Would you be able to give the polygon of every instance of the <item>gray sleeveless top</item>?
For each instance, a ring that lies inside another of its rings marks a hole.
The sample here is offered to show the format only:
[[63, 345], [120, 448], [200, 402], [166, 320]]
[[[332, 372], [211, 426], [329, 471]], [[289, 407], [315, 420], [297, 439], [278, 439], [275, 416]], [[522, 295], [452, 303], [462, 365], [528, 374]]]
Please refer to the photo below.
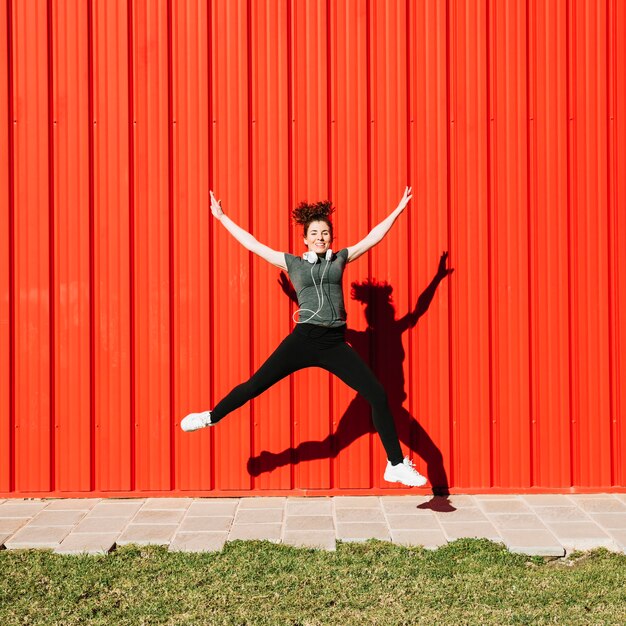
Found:
[[[346, 313], [344, 304], [342, 283], [343, 275], [349, 251], [345, 248], [334, 254], [332, 260], [328, 262], [322, 257], [313, 265], [301, 257], [286, 253], [284, 254], [290, 280], [296, 291], [300, 309], [309, 309], [299, 313], [299, 321], [322, 326], [333, 327], [341, 326], [346, 324]], [[320, 306], [320, 300], [316, 292], [316, 286], [319, 293], [322, 275], [324, 276], [322, 285], [323, 299], [322, 307], [316, 315], [312, 315]]]

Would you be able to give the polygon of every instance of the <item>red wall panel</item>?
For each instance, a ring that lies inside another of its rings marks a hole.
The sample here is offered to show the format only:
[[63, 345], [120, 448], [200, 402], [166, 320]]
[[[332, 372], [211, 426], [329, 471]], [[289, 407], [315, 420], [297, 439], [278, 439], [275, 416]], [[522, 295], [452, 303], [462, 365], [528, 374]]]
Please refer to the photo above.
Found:
[[526, 2], [517, 0], [510, 3], [489, 3], [489, 48], [488, 52], [489, 76], [489, 165], [490, 189], [488, 218], [490, 225], [489, 238], [492, 243], [490, 254], [492, 341], [491, 345], [493, 433], [491, 453], [493, 484], [497, 486], [531, 487], [530, 398], [529, 361], [529, 233], [528, 204], [528, 96], [526, 71], [527, 55]]
[[170, 490], [170, 454], [172, 434], [170, 368], [171, 353], [170, 338], [170, 145], [168, 9], [167, 4], [138, 0], [133, 3], [132, 23], [133, 103], [132, 113], [133, 143], [133, 219], [132, 226], [134, 315], [132, 321], [134, 332], [134, 367], [135, 489], [140, 490]]
[[93, 2], [91, 14], [92, 52], [93, 180], [93, 313], [92, 320], [93, 348], [92, 361], [95, 434], [91, 452], [94, 469], [94, 489], [99, 492], [130, 491], [134, 490], [134, 429], [132, 425], [133, 397], [133, 355], [131, 331], [133, 314], [131, 224], [133, 171], [131, 167], [132, 136], [130, 122], [132, 83], [130, 44], [132, 36], [129, 8], [124, 0], [108, 1]]
[[326, 371], [311, 369], [291, 375], [211, 429], [187, 435], [178, 428], [185, 413], [209, 408], [258, 368], [292, 327], [295, 307], [281, 286], [280, 271], [245, 251], [209, 213], [209, 189], [213, 189], [231, 218], [273, 249], [302, 252], [302, 230], [291, 223], [290, 212], [301, 201], [332, 200], [336, 208], [334, 250], [354, 244], [393, 210], [408, 184], [414, 197], [382, 243], [347, 269], [344, 279], [350, 341], [384, 383], [404, 451], [441, 491], [593, 491], [626, 489], [626, 363], [626, 256], [620, 243], [626, 238], [626, 82], [620, 69], [626, 60], [626, 10], [623, 2], [443, 0], [435, 2], [367, 0], [96, 0], [66, 3], [6, 0], [0, 13], [0, 133], [0, 495], [200, 495], [382, 493], [409, 492], [381, 480], [386, 459], [365, 401]]
[[609, 79], [609, 194], [610, 270], [611, 360], [612, 447], [610, 455], [612, 460], [612, 483], [620, 485], [626, 484], [626, 368], [623, 363], [626, 349], [626, 249], [620, 244], [626, 237], [626, 178], [623, 174], [626, 170], [626, 82], [618, 71], [626, 62], [626, 4], [613, 0], [609, 5], [608, 19], [609, 43], [608, 53]]
[[[408, 184], [409, 164], [407, 116], [408, 112], [408, 72], [407, 3], [399, 1], [372, 4], [369, 24], [370, 76], [371, 95], [370, 100], [370, 136], [371, 154], [370, 203], [371, 225], [378, 224], [394, 209]], [[391, 408], [395, 418], [399, 437], [405, 441], [405, 454], [408, 435], [408, 421], [395, 416], [402, 411], [401, 398], [403, 383], [406, 379], [406, 356], [408, 352], [408, 335], [400, 332], [395, 319], [388, 321], [385, 303], [377, 301], [373, 312], [378, 324], [374, 324], [371, 338], [373, 369], [387, 390]], [[409, 235], [411, 208], [399, 217], [393, 228], [371, 256], [371, 276], [373, 280], [386, 281], [393, 287], [393, 306], [396, 316], [409, 309], [408, 289], [403, 288], [412, 273], [409, 251]], [[372, 444], [372, 462], [373, 486], [379, 488], [385, 486], [382, 477], [387, 462], [379, 437], [374, 437]]]
[[[371, 226], [369, 201], [370, 161], [370, 150], [368, 94], [368, 49], [370, 17], [368, 3], [362, 0], [354, 0], [347, 3], [332, 3], [330, 18], [330, 43], [331, 150], [330, 154], [332, 199], [337, 207], [354, 207], [352, 211], [339, 210], [335, 219], [336, 239], [334, 247], [338, 250], [365, 236]], [[333, 467], [334, 484], [341, 489], [366, 489], [371, 487], [371, 422], [367, 403], [339, 380], [332, 376], [331, 381], [335, 463]], [[362, 284], [368, 277], [368, 257], [362, 257], [358, 262], [348, 265], [344, 277], [346, 309], [352, 332], [348, 338], [352, 346], [371, 364], [370, 335], [365, 315], [366, 303], [351, 297], [352, 283]]]
[[[249, 138], [250, 96], [250, 57], [248, 51], [249, 19], [248, 3], [242, 0], [221, 0], [213, 4], [211, 43], [212, 75], [212, 105], [214, 130], [212, 136], [212, 170], [211, 185], [232, 219], [244, 229], [250, 229], [250, 145]], [[213, 351], [214, 390], [213, 404], [234, 386], [250, 376], [252, 364], [251, 352], [252, 326], [251, 295], [251, 255], [237, 243], [220, 224], [214, 224], [214, 235], [210, 261], [213, 273], [213, 313], [214, 334]], [[245, 464], [251, 453], [251, 406], [246, 404], [215, 430], [214, 467], [216, 488], [228, 490], [248, 490], [253, 486]]]
[[51, 267], [52, 263], [50, 169], [50, 73], [49, 18], [46, 5], [32, 0], [14, 3], [12, 7], [12, 106], [15, 121], [13, 133], [13, 233], [13, 264], [15, 333], [14, 338], [14, 423], [15, 427], [14, 484], [17, 492], [46, 491], [55, 489], [52, 473], [55, 452], [53, 388], [55, 381], [51, 355], [52, 305]]
[[87, 5], [76, 0], [72, 2], [56, 2], [51, 5], [52, 73], [52, 140], [54, 234], [52, 258], [54, 270], [54, 350], [55, 389], [54, 393], [55, 465], [56, 488], [62, 491], [91, 491], [91, 416], [90, 247], [90, 224], [91, 216], [90, 191], [89, 65]]
[[565, 3], [535, 2], [529, 5], [529, 166], [530, 290], [531, 417], [532, 429], [532, 476], [535, 485], [546, 487], [555, 484], [569, 484], [571, 477], [571, 447], [569, 305], [568, 289], [555, 289], [555, 285], [567, 285], [569, 280], [568, 254], [567, 181], [568, 122], [567, 117], [567, 13]]
[[[291, 141], [291, 195], [289, 208], [294, 208], [301, 200], [313, 202], [321, 198], [331, 198], [329, 167], [329, 148], [329, 42], [327, 2], [323, 0], [308, 0], [304, 2], [293, 0], [290, 5], [291, 59], [292, 78], [290, 95], [292, 120]], [[327, 489], [334, 487], [332, 467], [329, 458], [333, 452], [330, 437], [333, 417], [330, 393], [330, 374], [324, 370], [311, 368], [303, 371], [293, 378], [293, 429], [297, 458], [311, 447], [310, 442], [322, 442], [314, 445], [318, 449], [313, 458], [294, 466], [294, 487], [303, 489], [315, 484]], [[292, 230], [292, 249], [297, 254], [304, 249], [302, 229], [294, 226]]]
[[0, 47], [0, 119], [5, 120], [0, 126], [0, 146], [6, 147], [0, 150], [0, 339], [0, 490], [7, 492], [12, 490], [12, 446], [13, 434], [12, 411], [12, 351], [11, 300], [12, 296], [11, 281], [12, 268], [11, 264], [12, 254], [12, 217], [11, 213], [12, 191], [10, 184], [12, 180], [12, 131], [13, 123], [10, 90], [11, 64], [10, 60], [11, 46], [9, 40], [9, 11], [0, 11], [0, 41], [6, 41], [8, 45]]
[[209, 17], [206, 2], [172, 2], [171, 46], [172, 72], [172, 159], [173, 204], [172, 208], [173, 266], [173, 334], [174, 412], [172, 418], [174, 426], [174, 487], [183, 490], [208, 490], [212, 489], [211, 458], [211, 430], [200, 431], [197, 437], [188, 437], [179, 428], [180, 418], [198, 407], [209, 406], [211, 399], [211, 324], [206, 322], [211, 319], [211, 284], [210, 280], [209, 215], [206, 204], [209, 191], [209, 91], [208, 87], [209, 63], [206, 46], [209, 30]]
[[[289, 206], [289, 75], [287, 62], [289, 41], [287, 28], [288, 5], [284, 3], [252, 3], [250, 16], [251, 96], [250, 136], [251, 154], [251, 227], [258, 238], [275, 250], [289, 242], [289, 223], [285, 220], [276, 219], [276, 208]], [[292, 435], [290, 406], [291, 396], [291, 380], [286, 378], [252, 402], [252, 451], [253, 462], [261, 472], [253, 483], [254, 489], [292, 489]], [[252, 369], [257, 370], [290, 330], [290, 300], [281, 288], [275, 267], [255, 256], [251, 270]]]
[[577, 2], [569, 3], [569, 43], [570, 53], [568, 103], [569, 115], [569, 173], [570, 271], [572, 421], [572, 459], [573, 483], [585, 486], [594, 486], [611, 482], [611, 458], [601, 451], [610, 449], [610, 416], [608, 252], [608, 210], [607, 81], [607, 18], [605, 4]]
[[493, 484], [492, 451], [493, 427], [491, 341], [492, 321], [490, 259], [491, 253], [490, 226], [489, 147], [490, 143], [488, 61], [488, 14], [486, 2], [449, 2], [449, 92], [448, 113], [449, 117], [450, 261], [456, 272], [450, 284], [452, 305], [451, 316], [451, 366], [450, 370], [453, 431], [452, 437], [453, 455], [450, 469], [452, 484], [462, 484], [473, 487]]
[[441, 255], [449, 249], [449, 195], [448, 186], [449, 156], [447, 102], [448, 90], [447, 15], [445, 3], [409, 3], [408, 25], [409, 135], [409, 180], [413, 185], [413, 199], [408, 213], [410, 273], [408, 288], [398, 284], [397, 289], [408, 289], [408, 309], [396, 311], [396, 319], [401, 322], [400, 330], [409, 340], [405, 369], [404, 388], [397, 391], [401, 404], [399, 411], [400, 419], [408, 420], [411, 447], [416, 465], [426, 472], [432, 484], [448, 485], [452, 456], [452, 440], [450, 387], [450, 331], [449, 280], [437, 275]]

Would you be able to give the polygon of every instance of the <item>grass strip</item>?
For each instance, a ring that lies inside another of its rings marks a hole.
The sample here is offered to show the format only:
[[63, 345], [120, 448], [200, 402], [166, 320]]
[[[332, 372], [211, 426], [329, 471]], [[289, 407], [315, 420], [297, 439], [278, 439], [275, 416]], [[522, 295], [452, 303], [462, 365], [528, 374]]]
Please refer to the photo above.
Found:
[[164, 547], [125, 546], [103, 556], [67, 556], [41, 550], [3, 551], [0, 555], [0, 625], [16, 624], [53, 625], [115, 624], [136, 626], [162, 624], [259, 625], [384, 624], [626, 624], [626, 556], [601, 550], [573, 555], [565, 560], [547, 562], [540, 558], [513, 554], [501, 545], [486, 540], [460, 539], [433, 551], [372, 540], [362, 543], [338, 543], [336, 552], [310, 550], [262, 541], [230, 541], [220, 553], [171, 553]]

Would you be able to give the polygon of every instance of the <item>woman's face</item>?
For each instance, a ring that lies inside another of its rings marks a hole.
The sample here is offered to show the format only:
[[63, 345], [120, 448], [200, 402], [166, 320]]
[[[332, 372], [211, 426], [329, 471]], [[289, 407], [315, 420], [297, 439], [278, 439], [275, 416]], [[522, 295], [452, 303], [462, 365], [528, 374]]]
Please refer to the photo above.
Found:
[[307, 231], [307, 235], [304, 241], [309, 250], [319, 254], [325, 254], [332, 242], [332, 238], [329, 225], [323, 221], [314, 221], [310, 223]]

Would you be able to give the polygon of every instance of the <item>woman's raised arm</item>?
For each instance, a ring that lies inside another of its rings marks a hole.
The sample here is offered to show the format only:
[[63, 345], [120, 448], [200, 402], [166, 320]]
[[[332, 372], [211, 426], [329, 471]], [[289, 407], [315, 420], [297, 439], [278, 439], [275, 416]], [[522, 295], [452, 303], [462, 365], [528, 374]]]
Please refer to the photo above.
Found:
[[348, 262], [354, 261], [383, 239], [397, 218], [405, 208], [412, 197], [411, 192], [411, 187], [406, 187], [404, 194], [400, 202], [394, 211], [386, 218], [371, 230], [367, 236], [355, 245], [347, 248], [348, 252]]
[[236, 240], [247, 249], [256, 254], [268, 262], [278, 267], [283, 270], [287, 271], [284, 253], [276, 251], [261, 243], [249, 233], [232, 221], [223, 211], [221, 205], [221, 201], [217, 201], [212, 191], [210, 191], [211, 201], [211, 210], [213, 214]]

